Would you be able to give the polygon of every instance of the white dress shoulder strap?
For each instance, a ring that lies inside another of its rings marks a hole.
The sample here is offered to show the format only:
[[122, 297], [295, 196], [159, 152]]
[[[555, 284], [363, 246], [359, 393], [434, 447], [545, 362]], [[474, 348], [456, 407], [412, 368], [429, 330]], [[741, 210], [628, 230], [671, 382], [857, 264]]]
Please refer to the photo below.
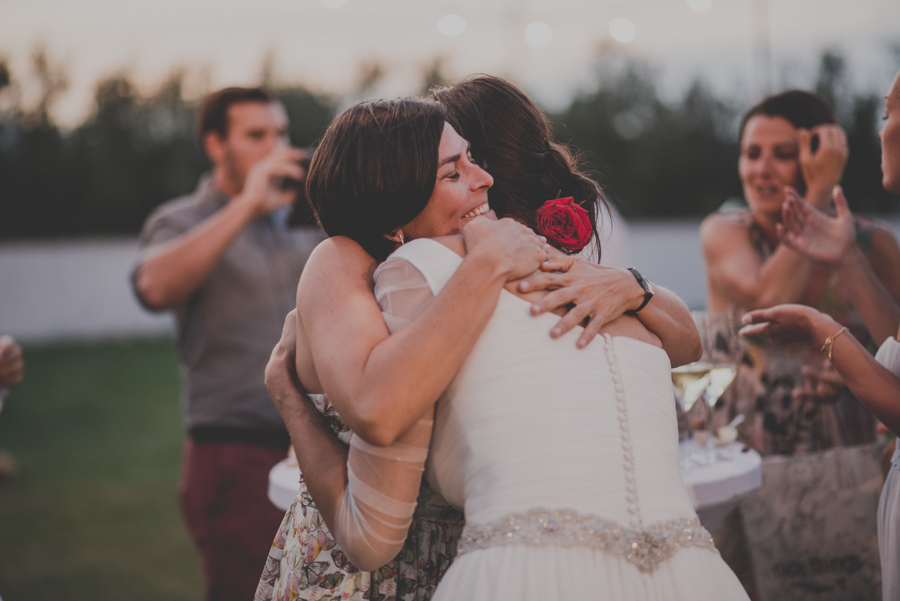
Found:
[[886, 339], [877, 352], [875, 358], [879, 363], [890, 371], [895, 375], [900, 377], [900, 342], [892, 336]]
[[462, 257], [439, 242], [426, 238], [421, 238], [409, 242], [401, 246], [389, 257], [388, 261], [395, 257], [408, 261], [422, 273], [429, 285], [433, 294], [437, 294], [452, 276], [462, 261]]

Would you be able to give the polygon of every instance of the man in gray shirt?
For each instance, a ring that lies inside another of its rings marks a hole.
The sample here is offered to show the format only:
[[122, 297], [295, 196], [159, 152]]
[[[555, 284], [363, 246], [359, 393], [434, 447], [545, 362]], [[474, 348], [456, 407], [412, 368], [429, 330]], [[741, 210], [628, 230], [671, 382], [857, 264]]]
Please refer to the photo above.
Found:
[[180, 501], [187, 526], [200, 551], [209, 600], [252, 599], [270, 547], [283, 515], [267, 498], [268, 471], [285, 456], [290, 441], [282, 420], [263, 385], [263, 373], [271, 350], [280, 337], [285, 314], [295, 306], [295, 289], [307, 256], [324, 236], [316, 226], [288, 228], [287, 218], [298, 195], [297, 187], [279, 184], [304, 180], [303, 151], [289, 147], [285, 108], [264, 89], [227, 88], [205, 98], [198, 119], [203, 145], [214, 167], [211, 174], [202, 178], [195, 192], [162, 205], [148, 218], [141, 235], [141, 254], [132, 279], [137, 298], [151, 311], [170, 310], [175, 314], [188, 438], [185, 446]]

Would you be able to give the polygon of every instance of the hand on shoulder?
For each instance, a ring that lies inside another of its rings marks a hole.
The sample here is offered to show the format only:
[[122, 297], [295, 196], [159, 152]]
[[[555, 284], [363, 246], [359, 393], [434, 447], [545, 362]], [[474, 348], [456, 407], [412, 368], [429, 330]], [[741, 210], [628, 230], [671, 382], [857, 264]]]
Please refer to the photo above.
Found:
[[477, 255], [480, 260], [493, 261], [499, 271], [509, 280], [520, 279], [536, 271], [549, 256], [546, 239], [537, 235], [528, 227], [511, 219], [506, 218], [496, 221], [483, 217], [477, 217], [469, 222], [463, 230], [467, 255]]

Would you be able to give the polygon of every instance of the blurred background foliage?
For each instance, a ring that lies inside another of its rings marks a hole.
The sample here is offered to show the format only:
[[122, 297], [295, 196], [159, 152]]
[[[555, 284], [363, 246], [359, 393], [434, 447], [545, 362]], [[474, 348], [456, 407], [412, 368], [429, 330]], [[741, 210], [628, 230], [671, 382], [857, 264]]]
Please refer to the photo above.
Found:
[[[191, 191], [208, 165], [193, 130], [196, 101], [184, 98], [185, 71], [175, 71], [155, 90], [141, 92], [123, 73], [96, 83], [94, 112], [81, 124], [67, 131], [53, 121], [52, 105], [67, 86], [65, 71], [39, 49], [34, 52], [29, 73], [15, 74], [0, 56], [0, 239], [136, 234], [148, 213], [160, 203]], [[739, 114], [758, 99], [718, 98], [702, 80], [695, 81], [679, 99], [664, 101], [655, 83], [658, 74], [647, 64], [611, 57], [598, 62], [593, 85], [574, 95], [568, 107], [550, 114], [560, 138], [578, 147], [586, 167], [597, 177], [621, 213], [630, 218], [696, 217], [712, 212], [728, 199], [740, 201], [741, 191], [737, 173]], [[881, 189], [880, 148], [877, 134], [882, 102], [881, 95], [853, 92], [844, 57], [833, 51], [820, 56], [816, 89], [832, 101], [849, 138], [850, 156], [843, 184], [856, 212], [885, 213], [895, 208], [897, 198]], [[259, 80], [277, 92], [290, 114], [292, 142], [299, 147], [313, 146], [341, 106], [365, 97], [385, 71], [378, 63], [361, 65], [358, 86], [343, 99], [319, 95], [301, 85], [282, 85], [272, 80], [270, 56], [263, 63]], [[422, 90], [444, 79], [438, 59], [423, 72]], [[24, 103], [22, 89], [26, 78], [32, 89], [32, 102]]]

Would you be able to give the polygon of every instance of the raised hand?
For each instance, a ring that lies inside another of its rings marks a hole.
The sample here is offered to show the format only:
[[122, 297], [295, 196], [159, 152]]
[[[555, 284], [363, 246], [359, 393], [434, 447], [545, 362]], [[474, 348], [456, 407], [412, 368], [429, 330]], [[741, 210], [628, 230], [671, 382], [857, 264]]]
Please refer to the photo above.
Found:
[[531, 274], [540, 268], [541, 264], [548, 259], [551, 248], [546, 242], [545, 238], [536, 234], [528, 227], [514, 220], [507, 218], [496, 220], [479, 217], [470, 221], [463, 230], [464, 240], [468, 254], [478, 253], [497, 261], [499, 267], [506, 275], [506, 280], [516, 280]]
[[849, 209], [846, 199], [840, 186], [835, 186], [833, 194], [837, 215], [831, 216], [815, 208], [808, 203], [792, 188], [786, 188], [786, 199], [782, 207], [782, 223], [776, 226], [781, 241], [791, 248], [814, 260], [831, 264], [838, 264], [856, 244], [856, 232], [852, 214]]
[[[808, 130], [798, 129], [799, 159], [802, 175], [807, 187], [807, 200], [819, 209], [827, 209], [833, 187], [840, 182], [848, 159], [848, 151], [846, 135], [842, 128], [833, 124], [823, 124]], [[818, 138], [817, 148], [813, 151], [813, 138]]]
[[813, 332], [816, 327], [828, 322], [837, 324], [828, 316], [809, 306], [796, 304], [783, 304], [769, 308], [752, 311], [741, 317], [744, 325], [739, 332], [741, 336], [750, 337], [758, 336], [775, 343], [784, 343], [806, 341], [812, 340], [814, 336]]
[[235, 196], [232, 201], [236, 203], [245, 203], [253, 208], [253, 217], [260, 217], [270, 213], [283, 206], [293, 203], [297, 198], [298, 190], [291, 186], [283, 189], [278, 185], [285, 178], [298, 181], [302, 181], [306, 174], [300, 162], [304, 157], [304, 151], [296, 148], [278, 148], [258, 163], [249, 171], [243, 188], [239, 195]]

